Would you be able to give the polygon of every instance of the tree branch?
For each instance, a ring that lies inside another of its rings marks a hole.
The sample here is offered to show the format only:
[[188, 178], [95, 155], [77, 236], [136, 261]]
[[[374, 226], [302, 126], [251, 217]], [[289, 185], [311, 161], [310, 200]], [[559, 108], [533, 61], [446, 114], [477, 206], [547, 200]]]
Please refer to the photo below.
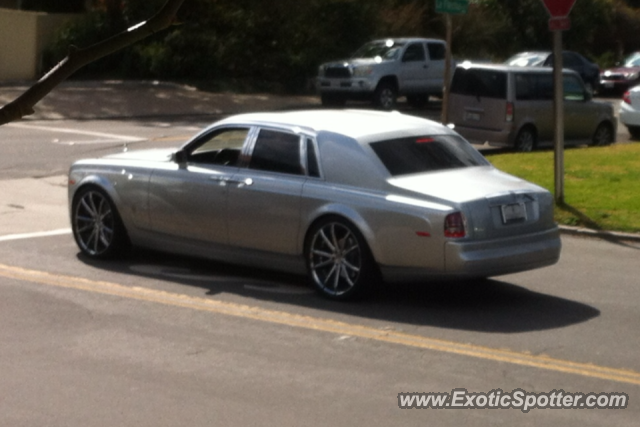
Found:
[[168, 27], [174, 22], [177, 11], [185, 0], [167, 0], [163, 6], [151, 19], [140, 23], [110, 38], [81, 50], [71, 45], [68, 55], [50, 71], [25, 92], [13, 101], [0, 108], [0, 125], [21, 119], [25, 116], [33, 114], [35, 105], [61, 83], [76, 71], [89, 63], [122, 49]]

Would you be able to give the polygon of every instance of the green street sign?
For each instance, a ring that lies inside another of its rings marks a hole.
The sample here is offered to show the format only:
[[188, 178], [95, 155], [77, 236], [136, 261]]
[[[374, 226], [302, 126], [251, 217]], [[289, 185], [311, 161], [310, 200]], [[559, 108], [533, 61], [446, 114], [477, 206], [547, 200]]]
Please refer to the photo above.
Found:
[[469, 0], [436, 0], [436, 13], [461, 14], [467, 14], [469, 5]]

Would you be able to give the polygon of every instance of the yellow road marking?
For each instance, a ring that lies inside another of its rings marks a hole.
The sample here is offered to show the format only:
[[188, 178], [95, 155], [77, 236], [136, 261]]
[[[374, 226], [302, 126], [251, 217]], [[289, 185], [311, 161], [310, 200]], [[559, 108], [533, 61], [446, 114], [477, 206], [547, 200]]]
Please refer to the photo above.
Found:
[[631, 370], [619, 369], [540, 356], [432, 338], [332, 320], [297, 314], [211, 299], [191, 296], [139, 287], [131, 287], [109, 282], [92, 280], [71, 276], [56, 274], [0, 264], [0, 276], [40, 284], [75, 289], [173, 306], [181, 307], [296, 327], [343, 335], [348, 335], [377, 341], [495, 361], [566, 373], [624, 383], [640, 385], [640, 373]]

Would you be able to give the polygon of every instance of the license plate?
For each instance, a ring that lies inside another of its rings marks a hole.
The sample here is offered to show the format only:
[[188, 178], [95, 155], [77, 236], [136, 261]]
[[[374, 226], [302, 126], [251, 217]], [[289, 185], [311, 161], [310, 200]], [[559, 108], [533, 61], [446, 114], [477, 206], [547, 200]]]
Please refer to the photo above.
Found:
[[521, 222], [526, 221], [527, 217], [526, 212], [526, 208], [524, 203], [517, 203], [513, 204], [507, 204], [501, 206], [503, 224], [507, 224], [517, 222]]
[[481, 116], [480, 113], [472, 112], [465, 112], [464, 119], [467, 121], [479, 121]]

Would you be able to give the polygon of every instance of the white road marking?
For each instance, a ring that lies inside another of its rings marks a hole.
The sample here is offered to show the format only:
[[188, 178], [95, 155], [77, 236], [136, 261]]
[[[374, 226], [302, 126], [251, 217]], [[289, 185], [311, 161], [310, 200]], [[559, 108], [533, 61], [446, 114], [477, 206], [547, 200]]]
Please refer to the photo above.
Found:
[[61, 229], [39, 232], [28, 233], [5, 235], [6, 236], [0, 236], [0, 242], [5, 241], [34, 238], [52, 236], [65, 234], [69, 234], [73, 231], [69, 228]]
[[11, 123], [6, 125], [7, 126], [19, 128], [40, 130], [50, 132], [84, 135], [92, 136], [109, 139], [109, 141], [99, 140], [96, 142], [106, 142], [123, 141], [134, 142], [147, 140], [143, 138], [132, 136], [115, 134], [99, 132], [78, 130], [78, 129], [43, 126], [34, 125], [19, 123]]

